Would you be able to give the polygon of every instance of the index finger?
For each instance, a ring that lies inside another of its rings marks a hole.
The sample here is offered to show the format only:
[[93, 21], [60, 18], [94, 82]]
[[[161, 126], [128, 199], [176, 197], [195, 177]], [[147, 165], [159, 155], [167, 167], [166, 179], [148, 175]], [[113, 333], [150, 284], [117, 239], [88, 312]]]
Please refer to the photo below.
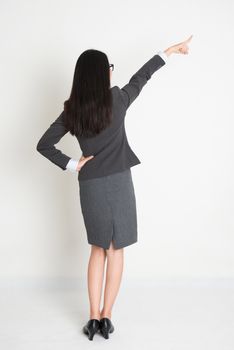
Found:
[[192, 35], [185, 41], [188, 42], [192, 39], [193, 35]]

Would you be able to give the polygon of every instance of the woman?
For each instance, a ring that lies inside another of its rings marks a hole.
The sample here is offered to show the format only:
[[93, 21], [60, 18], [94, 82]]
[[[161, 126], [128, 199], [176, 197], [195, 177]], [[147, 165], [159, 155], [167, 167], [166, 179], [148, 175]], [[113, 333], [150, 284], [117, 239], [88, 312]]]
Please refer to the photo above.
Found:
[[[131, 167], [141, 163], [130, 147], [126, 136], [124, 122], [127, 109], [140, 93], [143, 87], [155, 72], [165, 64], [169, 56], [173, 53], [188, 54], [188, 44], [193, 36], [191, 36], [186, 40], [157, 53], [138, 70], [124, 87], [120, 88], [118, 86], [110, 87], [110, 82], [114, 65], [109, 63], [106, 54], [100, 51], [91, 49], [83, 52], [79, 57], [76, 64], [70, 98], [64, 102], [64, 110], [45, 132], [37, 144], [37, 150], [44, 156], [63, 170], [68, 169], [73, 172], [78, 172], [80, 201], [88, 242], [91, 246], [91, 251], [88, 268], [88, 289], [90, 305], [89, 321], [83, 326], [83, 332], [88, 335], [88, 339], [92, 340], [95, 333], [99, 330], [106, 340], [115, 329], [111, 320], [113, 305], [119, 289], [123, 270], [124, 248], [137, 242], [137, 222], [136, 201], [131, 172]], [[56, 148], [55, 145], [67, 132], [76, 137], [83, 153], [79, 161], [73, 159]], [[104, 295], [104, 304], [100, 312], [100, 305], [105, 263], [107, 259], [106, 280]]]

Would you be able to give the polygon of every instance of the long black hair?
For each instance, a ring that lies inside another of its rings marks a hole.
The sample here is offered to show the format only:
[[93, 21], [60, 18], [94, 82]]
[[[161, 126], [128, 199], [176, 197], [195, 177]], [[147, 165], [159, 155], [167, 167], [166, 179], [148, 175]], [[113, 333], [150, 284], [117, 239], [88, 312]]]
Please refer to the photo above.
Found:
[[66, 128], [70, 131], [71, 135], [90, 137], [92, 137], [98, 134], [110, 124], [112, 119], [112, 96], [110, 86], [110, 73], [109, 62], [106, 54], [98, 50], [92, 49], [88, 49], [81, 54], [78, 58], [75, 68], [72, 87], [69, 99], [64, 102], [64, 121]]

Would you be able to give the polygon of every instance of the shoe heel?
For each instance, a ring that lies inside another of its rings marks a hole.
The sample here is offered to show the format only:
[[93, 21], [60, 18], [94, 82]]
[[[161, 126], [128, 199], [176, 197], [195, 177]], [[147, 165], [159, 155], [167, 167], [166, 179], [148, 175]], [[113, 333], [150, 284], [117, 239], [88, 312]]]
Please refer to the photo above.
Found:
[[88, 334], [88, 338], [91, 342], [92, 341], [94, 336], [95, 332], [94, 333], [90, 333]]
[[98, 331], [99, 327], [99, 320], [94, 319], [90, 319], [87, 323], [83, 328], [83, 332], [88, 336], [88, 339], [92, 341], [95, 334]]
[[105, 339], [109, 339], [109, 332], [107, 330], [103, 329], [101, 332], [103, 336]]
[[109, 333], [113, 333], [114, 329], [114, 327], [110, 319], [106, 317], [105, 317], [100, 320], [100, 332], [105, 339], [109, 339]]

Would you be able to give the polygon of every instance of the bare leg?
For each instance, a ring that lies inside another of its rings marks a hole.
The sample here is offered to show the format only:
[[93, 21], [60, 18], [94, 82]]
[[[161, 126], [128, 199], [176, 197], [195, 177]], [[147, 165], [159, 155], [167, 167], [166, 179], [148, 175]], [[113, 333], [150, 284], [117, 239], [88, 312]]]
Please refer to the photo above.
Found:
[[103, 281], [106, 255], [105, 249], [91, 244], [91, 252], [89, 260], [88, 269], [88, 289], [90, 305], [90, 319], [100, 319], [100, 305]]
[[104, 302], [100, 317], [107, 317], [111, 319], [111, 314], [113, 305], [119, 290], [121, 280], [122, 276], [124, 259], [124, 248], [118, 249], [114, 248], [111, 241], [110, 249], [106, 250], [107, 260], [106, 279], [104, 295]]

